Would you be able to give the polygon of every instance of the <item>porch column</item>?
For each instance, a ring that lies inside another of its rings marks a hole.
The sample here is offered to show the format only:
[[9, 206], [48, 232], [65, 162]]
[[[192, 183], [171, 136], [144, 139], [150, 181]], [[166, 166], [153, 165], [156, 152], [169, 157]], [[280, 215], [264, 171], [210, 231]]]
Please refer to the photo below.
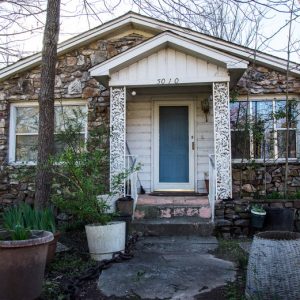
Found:
[[232, 195], [231, 150], [230, 118], [229, 95], [229, 82], [214, 82], [213, 85], [214, 128], [214, 150], [215, 158], [216, 180], [216, 200], [226, 199], [233, 196]]
[[115, 180], [117, 175], [125, 171], [126, 132], [126, 86], [122, 87], [111, 87], [110, 94], [110, 190], [122, 194], [124, 191], [124, 185], [123, 180], [117, 184]]

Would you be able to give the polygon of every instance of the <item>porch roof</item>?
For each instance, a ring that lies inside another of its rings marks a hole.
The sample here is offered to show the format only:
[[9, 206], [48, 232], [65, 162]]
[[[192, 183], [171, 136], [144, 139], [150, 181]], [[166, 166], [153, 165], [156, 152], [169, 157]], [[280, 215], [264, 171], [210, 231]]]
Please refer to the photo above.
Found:
[[[90, 74], [106, 85], [116, 86], [119, 85], [153, 85], [157, 84], [157, 80], [162, 77], [171, 81], [175, 84], [203, 84], [218, 81], [231, 81], [232, 85], [239, 79], [247, 68], [249, 62], [242, 59], [201, 44], [192, 40], [169, 31], [165, 31], [126, 51], [106, 61], [97, 65], [90, 69]], [[165, 48], [168, 53], [162, 53]], [[179, 82], [173, 82], [178, 79]], [[138, 77], [137, 73], [140, 73]]]

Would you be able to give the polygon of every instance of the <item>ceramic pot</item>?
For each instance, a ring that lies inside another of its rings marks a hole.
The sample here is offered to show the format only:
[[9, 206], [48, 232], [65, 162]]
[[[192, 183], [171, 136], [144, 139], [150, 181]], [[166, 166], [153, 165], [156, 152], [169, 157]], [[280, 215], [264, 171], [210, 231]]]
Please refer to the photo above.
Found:
[[[48, 249], [48, 245], [53, 239], [53, 235], [51, 232], [43, 231], [31, 231], [31, 238], [24, 240], [18, 240], [14, 241], [10, 240], [0, 240], [0, 300], [23, 300], [36, 299], [41, 294]], [[2, 232], [1, 234], [3, 239], [7, 233]]]

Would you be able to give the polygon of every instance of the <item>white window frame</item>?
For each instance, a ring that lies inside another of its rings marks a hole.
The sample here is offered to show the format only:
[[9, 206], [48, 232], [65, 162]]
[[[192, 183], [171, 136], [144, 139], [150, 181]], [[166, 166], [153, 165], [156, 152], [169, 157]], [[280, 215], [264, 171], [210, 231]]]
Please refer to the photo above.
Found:
[[[31, 102], [15, 102], [10, 104], [10, 113], [9, 136], [9, 140], [8, 163], [11, 165], [36, 165], [36, 161], [16, 161], [16, 135], [17, 137], [16, 130], [16, 109], [20, 107], [38, 107], [39, 105], [37, 101]], [[55, 101], [55, 106], [73, 106], [77, 105], [80, 106], [84, 106], [88, 109], [86, 101], [82, 100], [64, 100], [60, 101]], [[87, 139], [88, 127], [88, 121], [85, 125], [84, 132], [85, 140]], [[38, 133], [31, 133], [25, 135], [38, 135]]]
[[[242, 163], [253, 162], [260, 163], [273, 164], [274, 162], [279, 163], [285, 162], [285, 158], [278, 158], [277, 131], [279, 130], [283, 130], [283, 128], [276, 128], [276, 121], [273, 122], [274, 136], [274, 158], [262, 159], [264, 158], [254, 158], [254, 150], [253, 135], [251, 130], [250, 133], [250, 159], [245, 158], [243, 159], [238, 158], [232, 159], [232, 163], [237, 163], [235, 164]], [[269, 96], [252, 96], [248, 98], [249, 104], [249, 114], [252, 119], [253, 115], [253, 102], [266, 101], [272, 101], [273, 113], [275, 112], [275, 101], [285, 101], [285, 95], [280, 96], [278, 95]], [[291, 162], [298, 162], [300, 148], [298, 144], [300, 141], [300, 137], [299, 133], [300, 129], [300, 117], [297, 115], [297, 124], [296, 128], [291, 129], [296, 131], [296, 135], [295, 133], [296, 139], [296, 158], [289, 158], [288, 161]], [[289, 96], [289, 101], [294, 99], [299, 102], [297, 105], [300, 109], [300, 96], [291, 94]], [[237, 101], [243, 102], [247, 101], [246, 96], [242, 97], [238, 97]], [[231, 129], [231, 131], [236, 131], [239, 129]]]

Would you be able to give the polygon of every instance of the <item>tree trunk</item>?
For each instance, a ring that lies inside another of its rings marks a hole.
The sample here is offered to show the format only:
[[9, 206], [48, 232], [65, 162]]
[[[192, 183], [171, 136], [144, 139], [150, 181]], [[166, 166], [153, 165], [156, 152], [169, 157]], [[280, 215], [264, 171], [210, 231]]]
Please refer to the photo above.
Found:
[[41, 87], [39, 95], [39, 124], [38, 147], [37, 170], [35, 184], [36, 182], [35, 207], [38, 208], [43, 208], [47, 206], [49, 202], [50, 196], [52, 176], [49, 167], [49, 159], [54, 150], [54, 97], [55, 75], [57, 56], [57, 47], [59, 32], [60, 0], [48, 0], [46, 24], [45, 26], [43, 43], [41, 72]]

